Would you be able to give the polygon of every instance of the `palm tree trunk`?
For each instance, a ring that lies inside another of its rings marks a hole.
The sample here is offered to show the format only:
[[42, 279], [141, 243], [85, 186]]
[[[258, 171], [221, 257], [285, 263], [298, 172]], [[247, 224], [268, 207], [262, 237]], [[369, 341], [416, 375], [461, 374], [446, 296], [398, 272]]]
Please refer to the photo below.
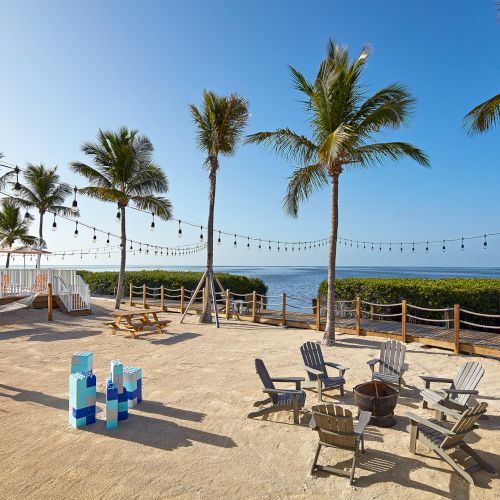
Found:
[[5, 269], [8, 269], [10, 264], [10, 255], [12, 254], [8, 253], [7, 254], [6, 263], [5, 267], [7, 268]]
[[205, 283], [205, 301], [202, 312], [199, 319], [200, 323], [212, 323], [211, 306], [212, 306], [211, 293], [211, 285], [213, 278], [213, 237], [214, 215], [215, 198], [216, 188], [217, 157], [210, 157], [210, 170], [209, 179], [210, 183], [209, 192], [209, 210], [207, 228], [207, 273]]
[[115, 309], [120, 309], [120, 307], [123, 295], [124, 279], [125, 275], [126, 261], [126, 253], [127, 249], [126, 240], [126, 234], [125, 211], [125, 207], [120, 207], [121, 236], [121, 255], [119, 277], [118, 281], [116, 298]]
[[337, 239], [338, 225], [338, 188], [339, 174], [334, 173], [332, 177], [331, 200], [331, 218], [329, 250], [328, 267], [328, 284], [327, 307], [327, 318], [325, 332], [323, 340], [323, 344], [329, 346], [335, 344], [335, 284], [336, 262]]
[[[39, 230], [39, 234], [40, 242], [39, 241], [40, 246], [42, 245], [43, 241], [43, 219], [44, 215], [43, 212], [40, 212]], [[38, 269], [40, 268], [41, 258], [41, 254], [38, 254], [37, 257], [36, 268]]]

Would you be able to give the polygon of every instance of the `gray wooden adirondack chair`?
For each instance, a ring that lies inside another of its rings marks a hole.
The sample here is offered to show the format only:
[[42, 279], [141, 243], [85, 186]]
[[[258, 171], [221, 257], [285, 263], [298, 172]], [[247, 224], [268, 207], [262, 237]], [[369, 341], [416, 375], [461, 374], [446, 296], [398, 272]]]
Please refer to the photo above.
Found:
[[[260, 406], [259, 410], [250, 413], [247, 417], [251, 418], [264, 415], [278, 411], [293, 410], [294, 423], [299, 423], [299, 412], [304, 406], [306, 398], [306, 394], [301, 388], [301, 382], [305, 381], [304, 377], [277, 377], [271, 378], [263, 361], [257, 358], [255, 362], [256, 371], [260, 378], [264, 387], [262, 391], [270, 396], [264, 400], [255, 402], [253, 406]], [[295, 390], [291, 389], [276, 389], [273, 382], [290, 383], [295, 383]], [[267, 404], [271, 405], [264, 407]]]
[[[455, 378], [438, 377], [427, 375], [420, 376], [425, 383], [425, 389], [419, 393], [423, 398], [423, 407], [426, 408], [430, 404], [438, 404], [455, 410], [462, 411], [468, 408], [468, 403], [472, 395], [478, 395], [479, 391], [476, 388], [485, 371], [483, 366], [479, 363], [470, 361], [463, 364], [460, 368]], [[449, 388], [433, 390], [429, 387], [431, 383], [450, 383]], [[436, 418], [441, 419], [446, 415], [436, 412]]]
[[[406, 413], [410, 421], [410, 452], [416, 454], [417, 441], [420, 441], [445, 461], [463, 478], [471, 484], [475, 484], [471, 473], [483, 468], [494, 475], [496, 471], [493, 466], [480, 457], [471, 447], [464, 442], [464, 437], [477, 427], [476, 422], [486, 412], [487, 404], [483, 402], [466, 410], [461, 414], [449, 408], [435, 404], [432, 407], [456, 419], [454, 425], [449, 424], [445, 427], [443, 422], [432, 419], [428, 420], [411, 412]], [[457, 448], [459, 448], [471, 457], [477, 463], [464, 469], [448, 454]]]
[[[311, 470], [311, 475], [316, 470], [324, 471], [349, 477], [351, 485], [353, 482], [357, 459], [359, 458], [360, 451], [364, 453], [364, 440], [363, 433], [371, 418], [371, 413], [364, 411], [360, 412], [358, 423], [354, 426], [354, 420], [351, 411], [338, 405], [328, 404], [320, 404], [312, 407], [313, 416], [311, 420], [310, 427], [318, 432], [319, 440], [315, 456]], [[323, 446], [328, 447], [333, 447], [354, 450], [351, 469], [349, 470], [338, 469], [330, 466], [322, 466], [317, 464], [320, 451]]]
[[[403, 343], [391, 339], [381, 345], [380, 352], [380, 357], [370, 360], [367, 362], [372, 372], [372, 380], [378, 380], [388, 384], [395, 385], [400, 389], [401, 387], [401, 380], [404, 373], [409, 367], [404, 361], [405, 357], [406, 347]], [[378, 371], [375, 370], [375, 365], [378, 364]]]
[[[348, 368], [336, 363], [330, 362], [325, 362], [323, 356], [320, 344], [316, 342], [305, 342], [300, 348], [304, 363], [304, 367], [307, 372], [310, 382], [315, 381], [317, 384], [319, 401], [322, 401], [322, 390], [339, 387], [341, 395], [344, 395], [344, 387], [345, 382], [344, 373]], [[334, 368], [339, 370], [339, 375], [336, 377], [329, 377], [326, 366]]]

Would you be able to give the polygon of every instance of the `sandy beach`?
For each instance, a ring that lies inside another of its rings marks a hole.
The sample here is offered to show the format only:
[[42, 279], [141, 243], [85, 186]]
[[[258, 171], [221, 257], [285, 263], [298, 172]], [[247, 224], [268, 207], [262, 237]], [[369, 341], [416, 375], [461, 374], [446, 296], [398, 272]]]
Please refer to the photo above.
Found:
[[[110, 319], [111, 301], [93, 301], [94, 315], [73, 319], [56, 310], [52, 324], [46, 321], [47, 310], [25, 310], [0, 316], [0, 435], [1, 443], [0, 498], [305, 498], [499, 498], [500, 479], [483, 471], [473, 473], [478, 485], [470, 486], [428, 450], [420, 445], [418, 457], [409, 453], [406, 410], [430, 417], [433, 412], [422, 409], [418, 392], [423, 386], [419, 374], [453, 376], [461, 364], [470, 359], [479, 360], [487, 370], [480, 384], [480, 401], [487, 401], [489, 419], [480, 421], [480, 428], [469, 437], [467, 442], [500, 471], [498, 431], [500, 420], [500, 398], [499, 361], [472, 356], [456, 356], [446, 351], [414, 344], [408, 346], [406, 361], [410, 364], [396, 410], [397, 426], [387, 429], [368, 426], [365, 453], [359, 465], [354, 486], [350, 487], [347, 478], [322, 473], [311, 477], [309, 473], [317, 443], [317, 434], [308, 427], [309, 414], [303, 414], [301, 425], [293, 425], [292, 415], [287, 412], [275, 413], [267, 419], [247, 419], [254, 401], [262, 398], [261, 385], [254, 368], [254, 358], [261, 356], [273, 376], [305, 376], [298, 347], [306, 340], [320, 339], [318, 332], [238, 322], [224, 322], [221, 329], [198, 324], [194, 316], [180, 325], [180, 314], [165, 314], [172, 321], [167, 334], [147, 333], [134, 340], [122, 333], [112, 336], [103, 322]], [[68, 425], [68, 378], [71, 353], [84, 350], [93, 351], [98, 394], [98, 422], [78, 431]], [[111, 360], [120, 359], [125, 365], [142, 367], [144, 400], [116, 430], [105, 431], [104, 384]], [[327, 392], [326, 400], [354, 408], [351, 387], [371, 377], [366, 361], [377, 356], [381, 339], [339, 335], [336, 347], [324, 349], [325, 358], [349, 366], [345, 398], [335, 390]], [[350, 453], [338, 450], [325, 450], [319, 457], [322, 464], [350, 466]], [[316, 392], [307, 391], [306, 410], [317, 402]]]

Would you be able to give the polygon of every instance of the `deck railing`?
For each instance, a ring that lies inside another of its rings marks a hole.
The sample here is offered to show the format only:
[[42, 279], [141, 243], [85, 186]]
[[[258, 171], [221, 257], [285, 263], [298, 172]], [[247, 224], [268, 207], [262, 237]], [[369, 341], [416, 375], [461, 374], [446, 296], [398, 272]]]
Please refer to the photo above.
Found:
[[[335, 301], [336, 323], [336, 330], [342, 333], [353, 333], [357, 335], [386, 336], [399, 339], [404, 342], [417, 341], [450, 349], [457, 353], [462, 351], [490, 354], [489, 347], [480, 347], [483, 338], [480, 333], [498, 334], [493, 343], [498, 346], [491, 349], [497, 354], [500, 349], [500, 315], [492, 315], [461, 309], [459, 305], [447, 308], [427, 308], [407, 303], [406, 299], [396, 303], [385, 304], [366, 301], [358, 297], [354, 300], [345, 300]], [[216, 299], [219, 312], [227, 318], [238, 318], [243, 320], [291, 327], [324, 330], [326, 321], [326, 307], [320, 296], [313, 299], [284, 293], [278, 295], [260, 294], [256, 292], [241, 294], [227, 290], [216, 292]], [[158, 306], [166, 311], [183, 313], [194, 291], [182, 287], [174, 289], [131, 284], [129, 292], [129, 306], [137, 305], [143, 307]], [[205, 300], [203, 288], [195, 299], [193, 312], [198, 314]], [[469, 333], [473, 334], [482, 339], [475, 344], [468, 334], [466, 339], [460, 338]]]

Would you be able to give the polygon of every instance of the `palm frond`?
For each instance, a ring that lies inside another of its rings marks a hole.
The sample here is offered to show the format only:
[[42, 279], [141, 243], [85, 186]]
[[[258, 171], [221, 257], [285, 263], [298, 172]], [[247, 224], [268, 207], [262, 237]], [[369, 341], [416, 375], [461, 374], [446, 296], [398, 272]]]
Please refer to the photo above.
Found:
[[293, 217], [297, 217], [299, 209], [301, 203], [307, 200], [314, 190], [322, 188], [328, 184], [329, 180], [328, 172], [323, 164], [315, 164], [295, 169], [290, 177], [287, 188], [287, 192], [283, 200], [283, 205], [286, 212]]
[[78, 173], [85, 177], [88, 181], [95, 185], [108, 188], [112, 185], [106, 176], [96, 169], [86, 164], [81, 162], [76, 161], [70, 163], [71, 170], [76, 173]]
[[385, 143], [378, 143], [370, 144], [358, 147], [351, 152], [349, 157], [346, 159], [346, 163], [359, 165], [363, 167], [370, 167], [382, 163], [385, 159], [398, 160], [405, 157], [409, 157], [424, 167], [429, 167], [430, 163], [426, 154], [420, 149], [410, 144], [402, 142], [389, 142]]
[[467, 130], [469, 135], [486, 132], [496, 125], [497, 121], [500, 120], [500, 94], [498, 94], [485, 101], [474, 108], [464, 117], [464, 125]]
[[89, 187], [80, 188], [79, 191], [82, 194], [91, 198], [97, 199], [101, 201], [117, 203], [124, 200], [125, 196], [120, 190], [113, 188], [94, 186], [87, 186]]
[[164, 220], [170, 220], [172, 217], [172, 206], [171, 202], [167, 199], [163, 197], [148, 195], [150, 196], [132, 196], [131, 201], [139, 208], [154, 213], [154, 215]]

